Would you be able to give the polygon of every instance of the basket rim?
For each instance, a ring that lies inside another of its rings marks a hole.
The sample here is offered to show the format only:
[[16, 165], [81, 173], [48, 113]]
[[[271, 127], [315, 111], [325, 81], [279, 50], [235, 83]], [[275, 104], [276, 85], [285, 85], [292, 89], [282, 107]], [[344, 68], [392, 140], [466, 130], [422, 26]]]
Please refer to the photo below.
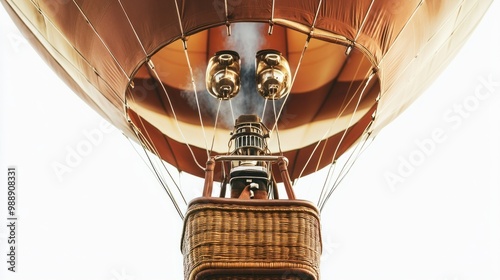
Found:
[[192, 200], [188, 203], [188, 209], [196, 204], [229, 204], [245, 206], [301, 206], [308, 207], [315, 211], [319, 217], [320, 213], [317, 207], [311, 201], [298, 199], [240, 199], [230, 198], [208, 197], [199, 197]]

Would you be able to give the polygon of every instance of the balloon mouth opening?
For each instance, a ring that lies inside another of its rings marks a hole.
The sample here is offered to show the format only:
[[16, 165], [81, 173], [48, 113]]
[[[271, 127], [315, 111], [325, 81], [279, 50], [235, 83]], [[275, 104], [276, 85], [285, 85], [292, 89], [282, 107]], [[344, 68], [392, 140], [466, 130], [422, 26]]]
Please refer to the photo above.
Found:
[[[302, 44], [290, 45], [283, 38], [297, 41], [307, 37], [299, 31], [276, 25], [272, 37], [266, 37], [265, 23], [235, 23], [232, 36], [227, 36], [223, 25], [190, 35], [189, 66], [184, 56], [179, 55], [180, 40], [164, 46], [150, 59], [155, 61], [157, 68], [151, 69], [149, 64], [143, 63], [133, 79], [134, 86], [126, 94], [130, 122], [140, 131], [149, 133], [146, 137], [157, 146], [175, 147], [159, 151], [161, 159], [178, 166], [187, 173], [200, 177], [204, 176], [195, 164], [187, 160], [182, 162], [176, 159], [191, 154], [199, 163], [205, 159], [207, 143], [213, 154], [227, 154], [231, 152], [235, 144], [228, 150], [229, 132], [233, 130], [236, 117], [247, 114], [256, 114], [268, 128], [279, 128], [279, 137], [287, 141], [279, 141], [277, 133], [267, 140], [271, 155], [283, 150], [283, 156], [291, 159], [290, 176], [306, 175], [326, 165], [327, 159], [343, 153], [363, 132], [362, 128], [367, 125], [366, 121], [377, 107], [376, 97], [380, 91], [378, 75], [369, 82], [365, 74], [373, 68], [371, 61], [362, 50], [354, 47], [347, 58], [344, 53], [345, 45], [331, 41], [313, 38], [304, 59], [300, 60]], [[287, 87], [289, 81], [293, 86], [293, 91], [287, 91], [278, 99], [282, 90]], [[305, 168], [298, 167], [312, 153], [312, 158]], [[206, 72], [211, 80], [215, 86], [206, 87]], [[286, 60], [293, 72], [284, 71]], [[202, 127], [207, 131], [207, 139], [201, 136]], [[213, 55], [218, 57], [213, 60], [213, 68], [208, 65]], [[341, 145], [335, 153], [335, 144], [341, 141]], [[324, 148], [315, 150], [318, 141]], [[275, 168], [272, 173], [278, 174]]]

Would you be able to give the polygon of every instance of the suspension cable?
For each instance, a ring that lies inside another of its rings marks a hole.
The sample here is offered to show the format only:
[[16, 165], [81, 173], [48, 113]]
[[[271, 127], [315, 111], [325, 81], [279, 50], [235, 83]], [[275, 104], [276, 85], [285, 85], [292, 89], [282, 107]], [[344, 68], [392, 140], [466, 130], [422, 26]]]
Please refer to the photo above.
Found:
[[143, 51], [147, 58], [147, 52], [143, 44], [130, 19], [121, 1], [122, 0], [117, 0], [132, 30]]
[[[322, 201], [318, 201], [318, 207], [321, 212], [333, 193], [337, 188], [346, 176], [357, 161], [360, 155], [366, 150], [367, 146], [365, 146], [369, 139], [372, 140], [368, 143], [368, 147], [373, 142], [374, 138], [371, 138], [371, 132], [367, 131], [373, 122], [373, 119], [369, 124], [362, 135], [366, 137], [361, 141], [360, 141], [352, 151], [347, 160], [344, 164], [334, 182], [330, 186], [330, 188], [327, 194]], [[333, 174], [328, 174], [329, 182], [333, 178]]]
[[187, 64], [190, 74], [191, 81], [195, 97], [198, 113], [200, 124], [204, 138], [205, 143], [205, 147], [207, 155], [207, 161], [210, 156], [207, 137], [204, 126], [201, 112], [201, 108], [199, 102], [198, 94], [194, 75], [189, 56], [188, 52], [187, 41], [185, 33], [182, 24], [179, 7], [177, 1], [178, 0], [174, 0], [176, 8], [177, 16], [179, 24], [179, 27], [181, 31], [181, 39], [183, 42], [183, 48]]
[[232, 99], [229, 99], [229, 102], [231, 113], [233, 120], [233, 124], [234, 124], [236, 120], [234, 112], [232, 103]]
[[[363, 136], [366, 135], [365, 139], [358, 143], [353, 151], [342, 168], [334, 183], [330, 185], [330, 189], [327, 196], [324, 199], [324, 201], [318, 203], [320, 210], [321, 211], [328, 200], [335, 190], [346, 176], [359, 157], [367, 148], [367, 147], [373, 143], [375, 137], [370, 137], [372, 133], [370, 129], [374, 122], [376, 118], [377, 111], [376, 109], [372, 115], [372, 118], [363, 132]], [[350, 159], [357, 149], [358, 150], [357, 154], [351, 162], [350, 165], [344, 173], [342, 172], [345, 170], [345, 166], [349, 164]], [[327, 177], [331, 177], [327, 181], [330, 182], [333, 177], [333, 173], [328, 173]], [[370, 138], [371, 140], [365, 148], [365, 145]], [[377, 104], [379, 99], [377, 97]], [[361, 146], [359, 143], [362, 143]]]
[[[316, 144], [306, 163], [303, 167], [295, 183], [297, 183], [300, 178], [312, 159], [322, 141], [324, 140], [323, 146], [320, 153], [319, 157], [317, 161], [315, 171], [318, 171], [320, 163], [329, 140], [326, 136], [330, 134], [330, 132], [333, 128], [344, 112], [350, 104], [356, 95], [356, 92], [360, 89], [360, 85], [355, 91], [355, 94], [352, 95], [346, 105], [346, 101], [348, 95], [345, 95], [340, 106], [341, 110], [337, 115], [332, 121], [328, 129], [321, 138]], [[359, 63], [354, 74], [355, 77], [359, 72], [361, 67], [361, 63]], [[354, 82], [352, 79], [346, 92], [350, 92]], [[349, 57], [351, 53], [350, 51], [345, 54]], [[368, 78], [369, 72], [365, 75], [365, 79]]]
[[[348, 128], [351, 127], [352, 122], [354, 118], [355, 113], [356, 113], [365, 91], [368, 85], [375, 74], [375, 71], [372, 69], [371, 73], [368, 78], [361, 92], [360, 92], [358, 100], [354, 109], [354, 111], [350, 118], [349, 122], [347, 126]], [[336, 159], [337, 154], [339, 149], [342, 144], [344, 139], [347, 134], [348, 129], [345, 129], [342, 135], [340, 140], [337, 145], [333, 155], [332, 156], [331, 164], [333, 164]], [[324, 194], [324, 190], [326, 189], [326, 179], [324, 184], [322, 190], [320, 197], [320, 201], [322, 199]], [[319, 205], [319, 200], [318, 203]]]
[[[301, 178], [303, 173], [308, 165], [312, 159], [322, 141], [326, 139], [337, 122], [354, 99], [357, 94], [356, 93], [361, 89], [361, 85], [359, 85], [354, 94], [350, 98], [346, 105], [341, 105], [341, 109], [336, 118], [332, 120], [331, 124], [325, 132], [321, 138], [316, 144], [308, 159], [299, 174], [298, 178]], [[371, 68], [370, 71], [365, 75], [365, 79], [367, 79], [367, 82], [360, 95], [360, 99], [367, 84], [371, 78], [370, 76], [373, 71]], [[325, 140], [318, 162], [320, 162], [323, 155], [323, 152], [326, 146], [327, 142]], [[349, 127], [353, 117], [356, 112], [356, 108], [351, 116], [351, 120], [347, 128]], [[354, 81], [351, 81], [349, 86], [348, 91], [349, 92], [352, 85]], [[360, 65], [359, 64], [356, 73], [358, 73]], [[360, 104], [358, 103], [355, 108]], [[343, 102], [345, 104], [345, 98]]]
[[[143, 51], [146, 58], [146, 61], [150, 69], [153, 73], [156, 79], [161, 86], [162, 90], [166, 97], [168, 101], [170, 109], [174, 118], [177, 129], [189, 151], [190, 151], [192, 157], [195, 163], [200, 169], [204, 170], [204, 167], [200, 164], [195, 156], [194, 152], [191, 147], [191, 146], [187, 141], [187, 139], [182, 130], [179, 122], [173, 105], [168, 92], [163, 84], [160, 77], [155, 68], [152, 58], [150, 58], [144, 46], [137, 33], [135, 28], [132, 23], [121, 1], [122, 0], [116, 0], [118, 1], [127, 20], [135, 36]], [[142, 119], [141, 120], [142, 123]]]
[[[120, 70], [124, 75], [129, 83], [132, 81], [109, 47], [97, 31], [92, 22], [78, 4], [73, 0], [73, 2], [85, 20], [89, 25], [94, 33], [98, 38], [116, 64]], [[183, 214], [180, 210], [179, 206], [171, 192], [165, 184], [165, 180], [157, 171], [148, 155], [147, 155], [151, 165], [150, 170], [154, 172], [161, 185], [162, 185], [169, 196], [181, 218], [183, 218]], [[67, 43], [73, 47], [73, 48], [80, 56], [93, 70], [98, 76], [100, 76], [96, 68], [92, 66], [88, 60], [79, 52], [73, 44], [71, 44], [65, 36], [63, 36]], [[105, 85], [109, 87], [111, 91], [118, 99], [122, 105], [126, 106], [126, 103], [111, 87], [106, 80], [103, 80]], [[168, 170], [164, 167], [171, 178], [173, 183], [176, 185], [183, 200], [186, 205], [187, 205], [186, 201], [183, 194], [180, 190], [178, 186]], [[137, 138], [140, 142], [144, 150], [145, 147], [144, 139], [140, 137], [133, 126]], [[47, 19], [50, 24], [62, 35], [61, 31], [42, 13], [45, 19]], [[29, 1], [38, 9], [41, 13], [41, 9], [32, 1]], [[77, 71], [82, 75], [81, 71]], [[156, 150], [157, 155], [158, 157], [158, 153]]]
[[[356, 113], [358, 108], [360, 104], [365, 91], [368, 85], [375, 74], [375, 72], [372, 68], [372, 71], [367, 80], [360, 94], [354, 110], [353, 114], [352, 114], [347, 127], [350, 127], [354, 118], [355, 113]], [[331, 161], [332, 162], [334, 161], [337, 153], [347, 133], [347, 129], [346, 129], [343, 134], [337, 146]]]
[[[391, 45], [387, 47], [387, 49], [379, 60], [378, 65], [382, 65], [382, 64], [387, 56], [387, 54], [391, 53], [392, 48], [397, 45], [398, 41], [402, 38], [405, 38], [402, 35], [408, 26], [412, 27], [409, 23], [411, 22], [416, 15], [419, 9], [422, 5], [424, 2], [424, 0], [420, 0], [410, 16], [406, 21], [402, 28], [400, 28], [399, 32], [396, 36], [392, 41]], [[450, 13], [450, 16], [456, 16], [452, 13]], [[443, 23], [448, 21], [447, 20], [443, 20]], [[445, 24], [444, 23], [441, 27], [445, 26]], [[427, 44], [431, 41], [427, 41], [427, 43], [425, 44]]]
[[[179, 122], [175, 113], [170, 97], [159, 76], [155, 68], [153, 61], [150, 58], [148, 61], [148, 65], [154, 74], [157, 80], [160, 84], [169, 102], [170, 107], [175, 120], [179, 131], [183, 138], [187, 146], [190, 151], [192, 156], [199, 168], [204, 169], [198, 162], [190, 146], [187, 142], [183, 132], [180, 127]], [[133, 25], [120, 0], [118, 0], [127, 19], [132, 29], [147, 58], [147, 54], [143, 44], [140, 39]], [[181, 196], [184, 203], [187, 204], [183, 193], [180, 189], [179, 185], [175, 181], [172, 175], [161, 160], [163, 167], [176, 187]], [[150, 150], [159, 158], [160, 158], [158, 150], [155, 146], [154, 143], [150, 143]], [[189, 66], [192, 81], [195, 88], [193, 71], [190, 65]], [[186, 58], [189, 65], [189, 55], [187, 55], [187, 46], [185, 49]], [[200, 119], [201, 115], [199, 103], [197, 102]], [[206, 135], [204, 130], [205, 140], [207, 146]], [[196, 87], [195, 89], [195, 94], [197, 98]], [[148, 135], [147, 139], [151, 139], [149, 135]], [[140, 120], [142, 124], [142, 119], [140, 119]], [[215, 132], [214, 134], [214, 140], [215, 138]], [[155, 172], [157, 172], [154, 166]], [[149, 134], [147, 130], [146, 133]], [[140, 139], [141, 141], [145, 141]], [[207, 150], [208, 153], [208, 147]]]
[[[279, 131], [278, 126], [276, 126], [276, 134], [278, 146], [280, 155], [284, 155], [283, 154], [281, 146]], [[273, 109], [275, 120], [277, 116], [276, 115], [276, 102], [274, 99], [272, 103], [273, 105]]]
[[79, 11], [91, 28], [108, 52], [121, 71], [129, 82], [130, 82], [130, 78], [124, 69], [115, 56], [111, 51], [109, 47], [104, 41], [90, 20], [75, 0], [73, 0], [73, 2]]
[[274, 23], [275, 5], [275, 0], [272, 1], [271, 16], [269, 22], [268, 35], [272, 35], [273, 31]]
[[187, 139], [182, 130], [173, 106], [173, 104], [167, 91], [159, 76], [159, 75], [155, 69], [154, 65], [150, 59], [148, 64], [150, 68], [153, 72], [164, 93], [167, 98], [172, 114], [174, 117], [177, 128], [183, 140], [190, 152], [196, 165], [201, 169], [204, 170], [204, 167], [200, 164], [195, 156], [194, 152], [191, 147], [187, 141]]
[[[185, 219], [182, 211], [173, 194], [168, 186], [168, 185], [162, 175], [158, 171], [149, 155], [147, 146], [146, 145], [148, 142], [140, 132], [135, 126], [132, 126], [134, 132], [142, 147], [152, 169], [158, 181], [165, 191], [169, 197], [177, 212], [181, 219]], [[173, 178], [168, 170], [167, 171], [171, 178], [174, 183], [175, 184], [176, 184]], [[182, 191], [181, 194], [182, 195]]]
[[371, 0], [370, 4], [361, 24], [354, 38], [353, 43], [355, 43], [356, 42], [364, 27], [369, 15], [371, 11], [375, 0]]
[[[339, 141], [333, 154], [331, 163], [330, 164], [331, 168], [329, 170], [328, 174], [325, 178], [325, 179], [320, 196], [318, 201], [318, 205], [319, 205], [321, 200], [324, 200], [324, 198], [327, 192], [327, 181], [331, 180], [329, 179], [334, 173], [336, 166], [336, 155], [346, 135], [347, 135], [348, 129], [350, 126], [354, 113], [353, 114], [349, 123], [349, 124], [345, 130], [344, 130], [340, 140]], [[360, 96], [359, 100], [360, 98], [361, 100], [361, 94]]]
[[[99, 77], [101, 77], [101, 75], [97, 70], [83, 54], [77, 48], [73, 43], [68, 40], [68, 39], [63, 33], [41, 9], [33, 0], [30, 0], [31, 3], [44, 18], [44, 21], [49, 23], [61, 36], [72, 49], [78, 54], [79, 58], [83, 60], [87, 66], [91, 68], [94, 73]], [[50, 42], [46, 41], [52, 48], [56, 52], [69, 63], [78, 74], [85, 78], [90, 85], [97, 90], [97, 88], [79, 68], [75, 66], [75, 64], [64, 57], [58, 49]], [[125, 102], [122, 97], [118, 95], [114, 88], [112, 88], [107, 80], [100, 78], [116, 99], [117, 99], [121, 105], [125, 106]], [[111, 103], [113, 103], [109, 98], [105, 96], [106, 100], [107, 100]], [[11, 3], [14, 5], [18, 6], [14, 3]]]
[[[264, 123], [264, 120], [266, 108], [268, 100], [266, 97], [264, 100], [264, 104], [262, 113], [261, 118], [262, 123]], [[275, 116], [276, 118], [276, 115]]]
[[[130, 83], [131, 81], [130, 77], [129, 77], [124, 69], [110, 49], [106, 43], [102, 38], [88, 17], [75, 0], [73, 2], [79, 11], [101, 42], [115, 62]], [[126, 17], [144, 52], [145, 50], [128, 16], [120, 0], [118, 0]], [[185, 204], [187, 203], [183, 194], [179, 187], [176, 183], [168, 169], [164, 166], [165, 169], [177, 188]], [[170, 190], [163, 183], [162, 185], [166, 190], [169, 194], [177, 209], [179, 205], [175, 202], [175, 198], [171, 194]], [[138, 137], [137, 131], [136, 131], [134, 126], [132, 127], [144, 149], [145, 145], [143, 144], [144, 139]], [[151, 160], [148, 154], [148, 158], [159, 179], [161, 178], [158, 173], [156, 169], [153, 165]], [[153, 146], [151, 147], [154, 152], [160, 159], [158, 150]], [[160, 80], [158, 75], [155, 70], [158, 80]], [[154, 65], [152, 68], [154, 69]]]
[[216, 117], [214, 123], [213, 135], [210, 150], [210, 155], [213, 151], [213, 148], [216, 136], [218, 120], [219, 115], [222, 102], [222, 99], [219, 99], [219, 101], [217, 109]]
[[[148, 139], [152, 139], [150, 135], [148, 130], [145, 130], [146, 136], [148, 137], [145, 137], [142, 133], [136, 126], [132, 124], [132, 128], [136, 134], [140, 134], [142, 137], [142, 139], [137, 138], [141, 143], [144, 142], [148, 145], [144, 145], [142, 146], [147, 146], [150, 151], [159, 159], [161, 164], [174, 184], [176, 188], [180, 194], [182, 199], [185, 205], [186, 204], [187, 206], [187, 202], [183, 193], [179, 186], [174, 179], [171, 173], [165, 165], [165, 164], [161, 159], [160, 154], [154, 142], [152, 141], [146, 140]], [[145, 127], [141, 117], [139, 117], [139, 120], [142, 126]], [[156, 167], [152, 166], [153, 169], [155, 169], [155, 173], [157, 172]], [[133, 95], [131, 95], [133, 100], [134, 99]]]
[[[298, 72], [302, 62], [305, 52], [307, 49], [310, 41], [314, 33], [315, 24], [319, 14], [322, 4], [322, 0], [319, 0], [318, 7], [316, 11], [315, 16], [311, 25], [309, 34], [308, 35], [305, 42], [304, 46], [302, 50], [301, 55], [298, 61], [297, 68], [296, 68], [292, 78], [290, 88], [293, 88], [294, 83]], [[277, 119], [275, 117], [275, 122], [272, 128], [271, 127], [270, 136], [278, 124], [278, 119], [280, 118], [286, 103], [290, 95], [289, 93], [285, 98], [280, 108]]]

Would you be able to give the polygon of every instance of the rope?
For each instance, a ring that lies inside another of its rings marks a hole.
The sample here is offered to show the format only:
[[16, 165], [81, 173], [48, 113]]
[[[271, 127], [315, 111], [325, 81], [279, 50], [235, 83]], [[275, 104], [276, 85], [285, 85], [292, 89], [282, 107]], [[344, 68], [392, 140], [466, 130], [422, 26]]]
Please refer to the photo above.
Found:
[[[276, 126], [276, 133], [278, 145], [280, 155], [283, 155], [283, 152], [282, 152], [280, 139], [278, 126]], [[275, 105], [276, 103], [273, 99], [272, 105], [273, 103], [273, 110], [275, 119], [276, 121], [276, 107]]]
[[[320, 9], [322, 4], [322, 0], [320, 0], [311, 27], [310, 26], [310, 31], [307, 37], [298, 62], [297, 67], [292, 78], [291, 84], [290, 88], [293, 88], [294, 83], [302, 61], [303, 57], [314, 32], [314, 27], [319, 14]], [[275, 128], [278, 124], [278, 119], [280, 118], [286, 103], [290, 94], [288, 94], [285, 98], [283, 102], [279, 111], [278, 116], [279, 117], [275, 118], [275, 122], [270, 132], [270, 137]]]
[[373, 6], [375, 0], [372, 0], [366, 14], [365, 15], [359, 29], [358, 30], [356, 34], [353, 43], [352, 41], [353, 45], [357, 40], [361, 32], [364, 27], [364, 26], [369, 15]]
[[200, 124], [204, 138], [206, 151], [207, 155], [207, 161], [210, 157], [210, 154], [208, 146], [208, 142], [205, 130], [201, 113], [201, 108], [199, 102], [197, 90], [193, 71], [190, 61], [189, 55], [188, 52], [187, 43], [185, 35], [182, 24], [179, 7], [177, 1], [178, 0], [174, 0], [176, 8], [177, 15], [180, 29], [181, 31], [181, 38], [183, 42], [184, 52], [186, 59], [186, 60], [190, 74], [191, 80], [195, 97]]
[[[158, 171], [149, 155], [146, 145], [148, 143], [135, 127], [136, 126], [132, 126], [134, 132], [142, 147], [151, 167], [152, 167], [152, 170], [158, 181], [168, 195], [178, 214], [181, 219], [184, 219], [183, 211], [180, 209], [179, 205], [176, 200], [168, 185], [163, 177]], [[175, 185], [175, 182], [169, 171], [167, 169], [167, 172], [170, 176]], [[180, 192], [184, 201], [185, 203], [184, 195], [183, 197], [182, 192]]]
[[[181, 136], [185, 144], [190, 152], [193, 159], [195, 163], [200, 169], [204, 170], [204, 168], [197, 160], [191, 147], [187, 142], [187, 140], [181, 128], [174, 108], [169, 95], [158, 74], [156, 70], [152, 59], [148, 55], [146, 50], [136, 31], [136, 30], [131, 21], [125, 9], [120, 0], [118, 0], [124, 14], [130, 26], [146, 57], [147, 63], [150, 69], [153, 73], [156, 79], [161, 86], [162, 90], [164, 93], [168, 101], [170, 109], [174, 118], [177, 129]], [[142, 124], [142, 119], [140, 119], [140, 120]], [[182, 31], [182, 24], [181, 29]]]
[[234, 111], [233, 108], [232, 101], [230, 98], [229, 101], [231, 113], [233, 120], [233, 124], [234, 124], [236, 120], [235, 117]]
[[[321, 201], [318, 201], [318, 207], [321, 212], [333, 193], [337, 188], [346, 176], [357, 161], [359, 157], [366, 149], [365, 145], [368, 141], [368, 139], [372, 139], [369, 144], [370, 145], [373, 141], [374, 138], [370, 138], [371, 134], [368, 130], [373, 122], [373, 119], [362, 134], [367, 136], [362, 141], [358, 143], [349, 156], [347, 160], [341, 169], [338, 175], [335, 180], [331, 185], [327, 195], [325, 195]], [[329, 182], [333, 176], [333, 172], [329, 173], [333, 170], [330, 167], [327, 178]], [[354, 154], [357, 155], [351, 161], [351, 159]], [[332, 167], [335, 163], [332, 163], [330, 166]], [[347, 170], [345, 169], [348, 165]]]
[[[264, 104], [262, 113], [261, 118], [261, 122], [264, 123], [264, 120], [266, 108], [268, 99], [266, 99], [268, 98], [264, 99]], [[276, 115], [275, 116], [276, 118]]]
[[[97, 70], [82, 54], [64, 35], [58, 27], [50, 20], [36, 3], [32, 0], [30, 2], [38, 11], [44, 18], [44, 20], [50, 24], [72, 48], [76, 51], [79, 56], [79, 58], [83, 60], [93, 71], [98, 77], [101, 77], [100, 73]], [[51, 43], [48, 41], [44, 41], [51, 46], [53, 50], [59, 54], [61, 58], [64, 58], [68, 64], [72, 66], [77, 73], [81, 75], [93, 88], [97, 90], [95, 86], [86, 76], [82, 71], [73, 64], [73, 62], [66, 59], [64, 55], [62, 55], [60, 51]], [[101, 79], [105, 85], [109, 88], [110, 92], [112, 92], [114, 96], [121, 105], [125, 105], [125, 101], [118, 94], [109, 84], [107, 80]], [[19, 11], [21, 11], [15, 3], [10, 3], [17, 7]], [[106, 99], [111, 103], [113, 103], [109, 99], [105, 96]], [[36, 31], [32, 30], [33, 34]]]
[[[353, 114], [352, 114], [347, 127], [351, 127], [352, 122], [354, 118], [355, 113], [357, 110], [363, 96], [364, 92], [366, 89], [369, 83], [375, 74], [375, 73], [372, 69], [372, 71], [365, 84], [360, 94], [354, 110]], [[331, 165], [335, 162], [336, 156], [341, 145], [344, 139], [347, 134], [348, 129], [345, 129], [337, 146], [332, 156]], [[326, 181], [325, 179], [325, 183], [322, 189], [322, 190], [318, 203], [319, 206], [321, 200], [327, 200], [324, 198], [326, 187]], [[329, 196], [331, 193], [330, 191]]]
[[112, 58], [113, 59], [129, 82], [130, 82], [130, 78], [117, 59], [111, 51], [108, 46], [104, 41], [97, 31], [94, 26], [90, 20], [83, 11], [76, 1], [77, 0], [73, 0], [73, 2], [93, 31], [106, 49]]
[[275, 0], [272, 1], [271, 17], [269, 21], [269, 25], [268, 34], [271, 35], [272, 35], [274, 23], [275, 4]]
[[211, 144], [210, 153], [214, 152], [213, 151], [213, 148], [215, 140], [216, 132], [218, 121], [218, 119], [220, 111], [222, 100], [223, 99], [219, 99], [219, 103], [217, 109], [216, 117], [214, 122], [214, 126], [212, 142]]
[[[309, 157], [306, 163], [299, 174], [298, 178], [302, 177], [302, 175], [308, 165], [312, 159], [313, 156], [316, 152], [321, 142], [326, 139], [337, 122], [351, 103], [356, 95], [356, 93], [351, 96], [348, 102], [344, 106], [345, 98], [342, 105], [342, 110], [340, 111], [335, 119], [333, 119], [331, 124], [317, 143]], [[360, 95], [360, 99], [370, 79], [370, 71], [365, 75], [365, 79], [367, 79], [367, 82]], [[326, 146], [327, 141], [325, 141], [321, 154], [318, 160], [318, 164], [321, 161], [324, 149]], [[351, 116], [351, 122], [352, 118], [356, 112], [357, 106], [360, 104], [358, 103], [355, 108], [355, 110]], [[349, 92], [352, 85], [354, 81], [351, 81], [348, 91]], [[356, 73], [359, 71], [360, 64], [359, 63]], [[356, 90], [357, 93], [361, 86], [361, 85]], [[350, 122], [349, 124], [346, 128], [350, 127]]]

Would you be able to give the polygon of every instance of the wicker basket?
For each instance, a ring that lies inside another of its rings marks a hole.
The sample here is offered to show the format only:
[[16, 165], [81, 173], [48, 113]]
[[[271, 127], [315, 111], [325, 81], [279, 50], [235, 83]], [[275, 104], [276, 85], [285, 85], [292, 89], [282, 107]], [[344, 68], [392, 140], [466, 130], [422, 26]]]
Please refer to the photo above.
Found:
[[185, 279], [220, 279], [319, 279], [319, 266], [321, 251], [321, 240], [319, 216], [316, 207], [307, 201], [293, 200], [243, 200], [220, 198], [197, 198], [190, 203], [185, 220], [181, 248], [184, 257]]

